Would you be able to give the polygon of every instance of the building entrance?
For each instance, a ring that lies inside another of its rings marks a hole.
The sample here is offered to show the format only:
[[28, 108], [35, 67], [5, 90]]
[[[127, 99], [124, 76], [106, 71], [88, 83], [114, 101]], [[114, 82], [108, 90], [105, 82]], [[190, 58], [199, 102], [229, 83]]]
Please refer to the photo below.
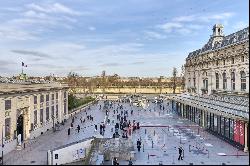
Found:
[[20, 133], [21, 135], [21, 141], [23, 141], [23, 115], [20, 115], [17, 120], [17, 137]]

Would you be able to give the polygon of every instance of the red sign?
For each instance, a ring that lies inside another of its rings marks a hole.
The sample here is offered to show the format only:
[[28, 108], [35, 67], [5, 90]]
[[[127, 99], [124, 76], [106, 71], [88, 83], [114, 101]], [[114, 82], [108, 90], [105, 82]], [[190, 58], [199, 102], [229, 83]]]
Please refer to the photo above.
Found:
[[243, 134], [245, 134], [244, 131], [245, 127], [244, 129], [244, 122], [237, 120], [236, 120], [234, 124], [234, 141], [235, 141], [243, 145], [244, 145], [244, 139], [245, 135]]

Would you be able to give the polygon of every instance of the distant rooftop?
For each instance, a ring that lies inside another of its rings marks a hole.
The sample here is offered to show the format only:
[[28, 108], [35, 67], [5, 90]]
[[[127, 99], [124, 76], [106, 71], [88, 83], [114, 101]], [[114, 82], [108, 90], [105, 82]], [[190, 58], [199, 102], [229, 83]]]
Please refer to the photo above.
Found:
[[213, 45], [213, 40], [214, 36], [211, 36], [207, 44], [205, 44], [202, 48], [189, 53], [187, 59], [195, 57], [205, 52], [207, 52], [223, 48], [230, 45], [238, 43], [241, 43], [249, 40], [249, 27], [248, 27], [246, 28], [245, 28], [229, 35], [227, 36], [221, 36], [223, 39], [219, 42], [220, 41], [216, 41]]
[[22, 84], [4, 83], [0, 83], [0, 95], [3, 94], [11, 94], [20, 93], [33, 92], [44, 91], [56, 89], [63, 89], [68, 88], [68, 85], [66, 84], [62, 84], [55, 82], [53, 83], [35, 84]]

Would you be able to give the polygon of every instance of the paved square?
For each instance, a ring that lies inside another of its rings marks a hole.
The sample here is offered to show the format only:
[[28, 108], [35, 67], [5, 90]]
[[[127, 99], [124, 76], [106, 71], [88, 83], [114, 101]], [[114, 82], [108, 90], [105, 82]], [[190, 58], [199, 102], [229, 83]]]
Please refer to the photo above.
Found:
[[[139, 164], [144, 165], [157, 164], [171, 165], [175, 164], [182, 165], [187, 165], [191, 163], [196, 164], [202, 164], [206, 165], [210, 164], [215, 165], [220, 165], [223, 163], [233, 165], [238, 164], [248, 165], [249, 161], [248, 154], [238, 150], [234, 147], [210, 134], [200, 128], [198, 134], [198, 126], [185, 119], [180, 118], [168, 107], [166, 101], [164, 104], [165, 110], [160, 110], [159, 105], [152, 103], [144, 110], [140, 107], [133, 106], [128, 103], [120, 103], [124, 106], [123, 110], [128, 110], [128, 120], [133, 121], [140, 122], [141, 129], [135, 131], [129, 139], [133, 139], [135, 149], [136, 147], [136, 140], [141, 139], [143, 149], [139, 152], [136, 151], [134, 165]], [[100, 130], [94, 131], [94, 125], [97, 124], [99, 130], [99, 124], [104, 121], [105, 115], [105, 110], [99, 110], [99, 105], [103, 105], [103, 101], [99, 101], [98, 105], [93, 105], [90, 110], [84, 110], [75, 115], [74, 129], [68, 137], [67, 129], [70, 127], [71, 117], [64, 126], [60, 126], [60, 131], [53, 132], [49, 131], [35, 139], [28, 142], [26, 148], [21, 150], [15, 150], [4, 156], [4, 164], [47, 164], [47, 151], [69, 143], [93, 136], [98, 135]], [[111, 125], [106, 125], [104, 137], [112, 137], [115, 123], [117, 122], [116, 113], [114, 115], [113, 110], [117, 107], [118, 103], [116, 102], [113, 109], [110, 109], [108, 118], [111, 119]], [[181, 146], [184, 150], [184, 156], [183, 160], [178, 161], [178, 147]], [[94, 121], [87, 120], [86, 113], [94, 117]], [[80, 133], [77, 132], [76, 127], [79, 123], [81, 127]], [[128, 165], [128, 161], [119, 161], [120, 164]], [[80, 117], [85, 118], [85, 123], [80, 122]], [[134, 111], [133, 115], [130, 114], [130, 110]], [[110, 164], [110, 162], [105, 162], [105, 164]]]

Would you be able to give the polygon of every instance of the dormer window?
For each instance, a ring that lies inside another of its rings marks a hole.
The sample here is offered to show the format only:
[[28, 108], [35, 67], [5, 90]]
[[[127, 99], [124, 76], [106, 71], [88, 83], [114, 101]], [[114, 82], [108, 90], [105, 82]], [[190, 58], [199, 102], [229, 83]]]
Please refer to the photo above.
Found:
[[244, 62], [244, 56], [241, 56], [241, 62]]

